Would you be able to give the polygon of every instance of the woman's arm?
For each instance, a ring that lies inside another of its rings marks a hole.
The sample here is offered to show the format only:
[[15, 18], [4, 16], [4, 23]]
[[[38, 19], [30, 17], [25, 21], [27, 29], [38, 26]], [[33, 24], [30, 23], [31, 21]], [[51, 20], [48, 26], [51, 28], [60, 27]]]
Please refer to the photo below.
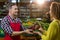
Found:
[[57, 26], [58, 27], [56, 22], [52, 22], [49, 27], [47, 31], [46, 35], [42, 35], [42, 40], [54, 40], [56, 36], [55, 36], [57, 32], [57, 28], [58, 30]]

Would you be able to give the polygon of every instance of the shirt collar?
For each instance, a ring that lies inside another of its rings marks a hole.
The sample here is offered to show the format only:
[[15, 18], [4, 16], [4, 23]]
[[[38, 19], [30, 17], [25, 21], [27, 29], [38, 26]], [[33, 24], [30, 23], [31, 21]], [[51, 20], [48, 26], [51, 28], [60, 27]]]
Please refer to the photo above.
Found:
[[13, 20], [16, 20], [17, 18], [16, 19], [12, 18], [9, 14], [8, 16]]

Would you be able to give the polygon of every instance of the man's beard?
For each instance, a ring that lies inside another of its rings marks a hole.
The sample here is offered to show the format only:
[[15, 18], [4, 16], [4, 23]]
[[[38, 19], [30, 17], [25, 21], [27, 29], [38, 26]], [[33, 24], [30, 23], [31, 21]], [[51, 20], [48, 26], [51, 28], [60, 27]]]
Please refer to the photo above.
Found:
[[18, 13], [17, 13], [13, 15], [16, 17], [18, 17]]

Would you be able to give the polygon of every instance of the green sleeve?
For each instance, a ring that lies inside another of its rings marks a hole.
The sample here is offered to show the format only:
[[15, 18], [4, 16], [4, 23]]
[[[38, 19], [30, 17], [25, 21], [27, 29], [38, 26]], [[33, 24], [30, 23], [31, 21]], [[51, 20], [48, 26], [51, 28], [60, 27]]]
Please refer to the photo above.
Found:
[[46, 35], [42, 35], [42, 40], [54, 40], [57, 34], [57, 28], [58, 30], [57, 26], [58, 28], [57, 22], [52, 22], [49, 27], [47, 31]]

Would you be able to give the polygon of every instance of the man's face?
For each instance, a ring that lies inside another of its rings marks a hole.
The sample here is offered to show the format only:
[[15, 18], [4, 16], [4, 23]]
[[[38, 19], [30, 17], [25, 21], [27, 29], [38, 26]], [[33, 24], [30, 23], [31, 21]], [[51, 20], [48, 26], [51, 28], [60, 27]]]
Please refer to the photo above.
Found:
[[17, 5], [13, 5], [11, 9], [12, 15], [17, 16], [18, 14], [18, 9]]

